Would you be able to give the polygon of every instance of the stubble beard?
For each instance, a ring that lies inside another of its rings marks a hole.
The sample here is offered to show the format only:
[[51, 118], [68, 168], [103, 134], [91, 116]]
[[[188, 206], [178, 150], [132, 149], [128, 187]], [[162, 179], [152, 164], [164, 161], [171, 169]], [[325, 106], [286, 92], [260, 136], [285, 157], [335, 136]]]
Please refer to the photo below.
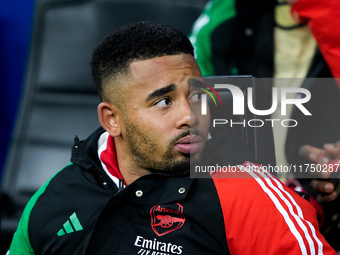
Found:
[[177, 174], [186, 173], [190, 171], [190, 164], [196, 164], [198, 160], [197, 157], [190, 156], [190, 154], [182, 154], [181, 158], [177, 159], [174, 151], [174, 147], [177, 141], [186, 136], [190, 135], [190, 131], [185, 131], [181, 134], [170, 140], [167, 146], [166, 152], [162, 155], [162, 159], [159, 161], [153, 160], [153, 154], [156, 153], [159, 148], [159, 144], [157, 144], [156, 139], [148, 139], [140, 130], [135, 124], [125, 119], [126, 135], [126, 140], [128, 144], [131, 151], [132, 160], [138, 168], [145, 169], [153, 173], [173, 174]]

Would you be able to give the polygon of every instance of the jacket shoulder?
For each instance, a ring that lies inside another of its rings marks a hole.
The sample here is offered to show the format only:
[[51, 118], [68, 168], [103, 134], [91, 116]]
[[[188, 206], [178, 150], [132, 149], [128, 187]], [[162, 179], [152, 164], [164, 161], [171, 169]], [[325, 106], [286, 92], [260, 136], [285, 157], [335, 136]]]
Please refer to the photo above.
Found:
[[315, 210], [309, 202], [300, 196], [258, 165], [246, 162], [237, 167], [240, 171], [234, 175], [230, 174], [225, 175], [226, 178], [213, 178], [219, 196], [224, 218], [227, 241], [231, 253], [250, 254], [304, 254], [319, 250], [324, 252], [324, 254], [336, 254], [334, 252], [319, 232]]

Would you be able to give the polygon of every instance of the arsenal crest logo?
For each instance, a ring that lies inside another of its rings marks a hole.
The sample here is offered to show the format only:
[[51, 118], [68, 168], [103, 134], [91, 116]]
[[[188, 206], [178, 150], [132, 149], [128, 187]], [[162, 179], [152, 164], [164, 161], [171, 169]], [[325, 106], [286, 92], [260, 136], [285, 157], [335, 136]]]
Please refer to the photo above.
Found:
[[185, 218], [183, 212], [183, 207], [179, 204], [177, 203], [172, 205], [168, 205], [165, 207], [161, 205], [156, 205], [152, 207], [150, 211], [151, 221], [151, 226], [154, 231], [158, 236], [162, 236], [178, 229], [182, 227], [185, 221]]

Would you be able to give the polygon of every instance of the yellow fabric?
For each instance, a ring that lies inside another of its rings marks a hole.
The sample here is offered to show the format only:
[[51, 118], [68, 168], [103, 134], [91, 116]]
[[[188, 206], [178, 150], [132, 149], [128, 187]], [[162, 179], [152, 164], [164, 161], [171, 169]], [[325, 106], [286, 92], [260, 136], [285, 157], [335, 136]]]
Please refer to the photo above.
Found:
[[[274, 28], [275, 47], [274, 62], [275, 67], [274, 78], [286, 78], [284, 79], [275, 79], [275, 86], [279, 88], [282, 87], [299, 87], [306, 76], [316, 49], [316, 43], [312, 35], [308, 26], [304, 26], [289, 30], [280, 29], [278, 26]], [[277, 165], [288, 165], [285, 156], [285, 144], [287, 129], [281, 125], [275, 125], [273, 129], [274, 135], [275, 146]], [[291, 20], [284, 22], [284, 19], [292, 19], [289, 12], [289, 8], [281, 8], [276, 9], [275, 15], [276, 15], [275, 19], [287, 24], [292, 24]], [[278, 97], [278, 109], [272, 114], [272, 118], [279, 119], [290, 119], [291, 107], [287, 109], [287, 116], [281, 116], [280, 97]], [[290, 78], [302, 78], [300, 79], [288, 79]], [[293, 94], [292, 98], [296, 96]]]

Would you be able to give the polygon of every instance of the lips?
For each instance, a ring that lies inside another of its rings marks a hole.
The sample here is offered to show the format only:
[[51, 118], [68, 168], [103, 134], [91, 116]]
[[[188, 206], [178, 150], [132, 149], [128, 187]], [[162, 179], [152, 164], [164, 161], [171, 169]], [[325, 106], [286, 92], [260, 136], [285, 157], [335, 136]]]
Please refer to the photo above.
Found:
[[181, 139], [177, 142], [175, 146], [181, 153], [188, 154], [194, 154], [198, 152], [202, 149], [203, 145], [203, 141], [202, 138], [196, 135], [189, 135]]

